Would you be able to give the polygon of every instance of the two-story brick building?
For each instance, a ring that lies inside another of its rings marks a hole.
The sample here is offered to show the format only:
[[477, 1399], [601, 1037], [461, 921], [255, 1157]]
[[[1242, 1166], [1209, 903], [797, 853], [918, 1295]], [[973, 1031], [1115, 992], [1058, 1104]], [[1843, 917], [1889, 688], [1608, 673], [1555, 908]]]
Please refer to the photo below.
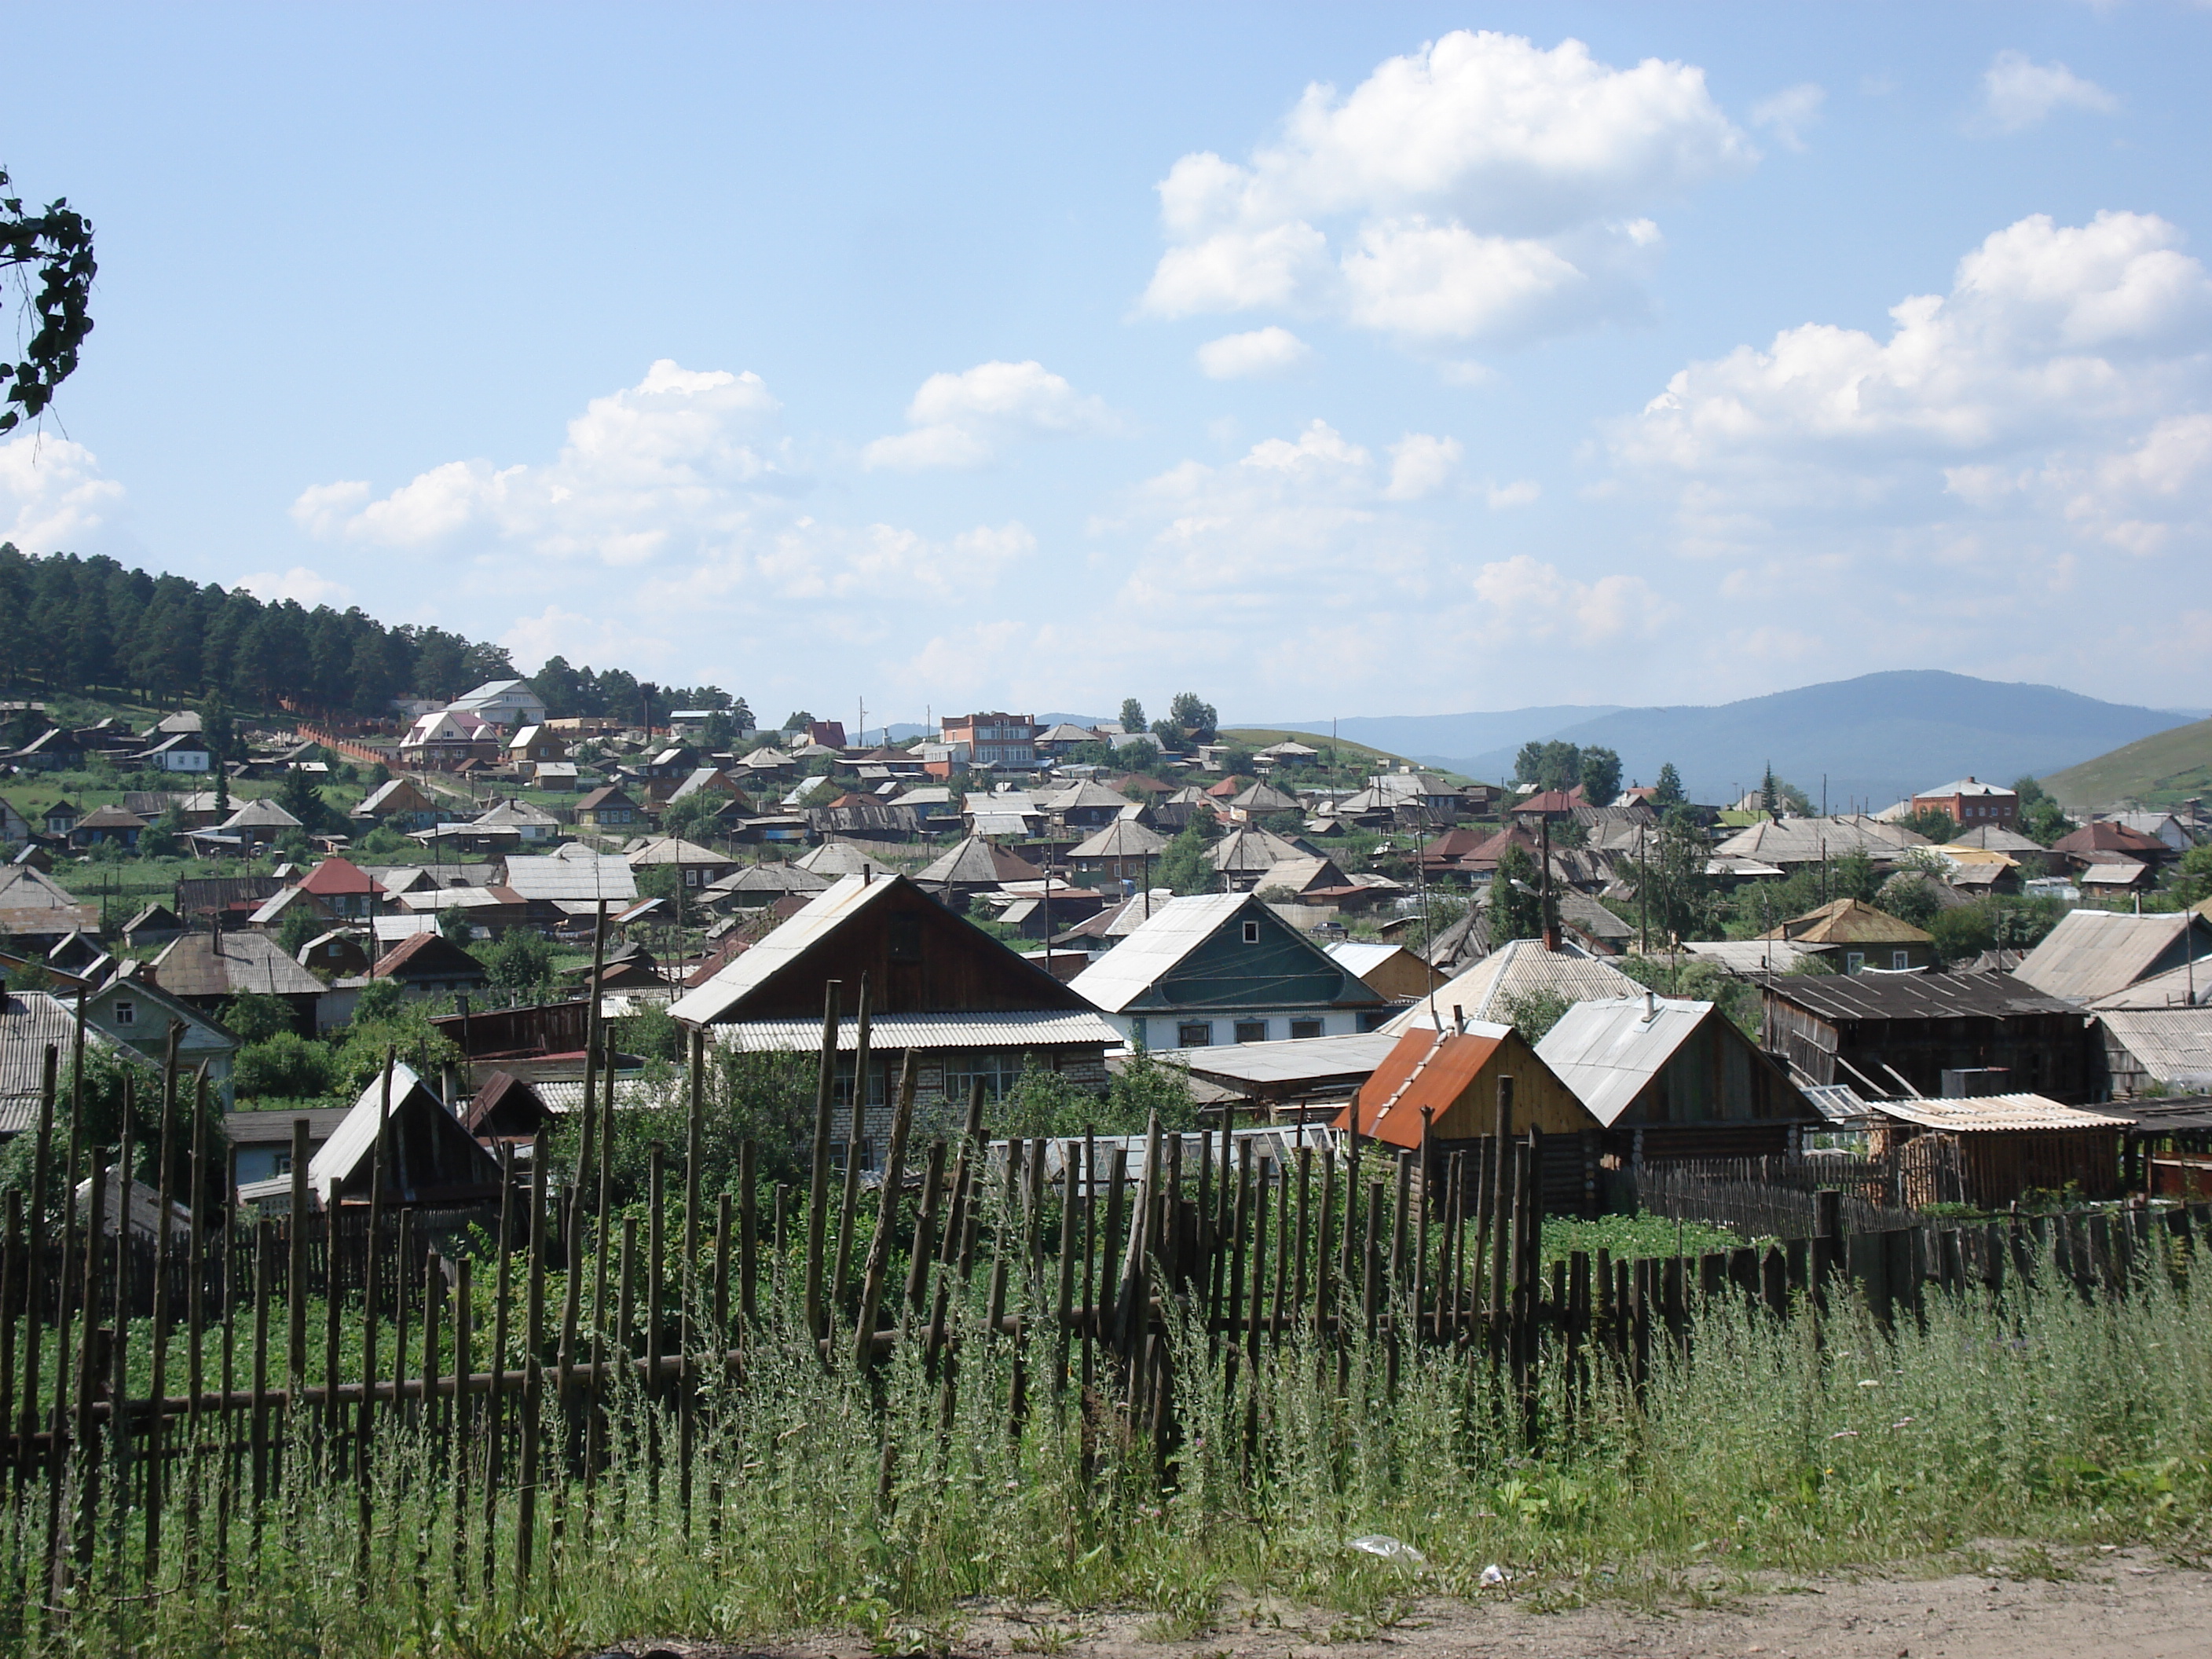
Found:
[[1984, 782], [1971, 775], [1913, 795], [1911, 805], [1914, 811], [1941, 811], [1967, 830], [1991, 826], [2009, 830], [2017, 826], [2020, 801], [2016, 790]]
[[974, 714], [962, 719], [948, 719], [943, 723], [942, 741], [947, 744], [966, 744], [969, 763], [980, 766], [1032, 767], [1037, 763], [1036, 739], [1039, 727], [1029, 714], [992, 712]]

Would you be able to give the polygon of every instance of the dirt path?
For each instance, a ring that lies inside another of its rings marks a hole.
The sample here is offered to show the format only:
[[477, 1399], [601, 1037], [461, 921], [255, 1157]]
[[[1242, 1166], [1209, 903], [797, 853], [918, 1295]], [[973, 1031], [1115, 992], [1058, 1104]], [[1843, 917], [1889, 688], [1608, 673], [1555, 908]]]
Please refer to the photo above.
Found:
[[[1399, 1621], [1381, 1631], [1333, 1614], [1268, 1608], [1227, 1619], [1198, 1640], [1164, 1640], [1148, 1618], [1137, 1614], [1010, 1616], [1008, 1609], [974, 1610], [957, 1626], [956, 1654], [1047, 1654], [1073, 1659], [1339, 1659], [1349, 1655], [1434, 1659], [1447, 1656], [1513, 1656], [1515, 1659], [1684, 1659], [1748, 1655], [1852, 1659], [2185, 1659], [2212, 1654], [2212, 1573], [2146, 1550], [2051, 1553], [1996, 1547], [1989, 1571], [1939, 1577], [1832, 1575], [1738, 1586], [1686, 1580], [1671, 1597], [1649, 1607], [1610, 1601], [1550, 1613], [1508, 1591], [1477, 1604], [1439, 1599], [1417, 1601]], [[848, 1635], [775, 1650], [814, 1659], [868, 1659], [869, 1644]], [[737, 1650], [681, 1645], [676, 1650], [703, 1659], [732, 1659]]]

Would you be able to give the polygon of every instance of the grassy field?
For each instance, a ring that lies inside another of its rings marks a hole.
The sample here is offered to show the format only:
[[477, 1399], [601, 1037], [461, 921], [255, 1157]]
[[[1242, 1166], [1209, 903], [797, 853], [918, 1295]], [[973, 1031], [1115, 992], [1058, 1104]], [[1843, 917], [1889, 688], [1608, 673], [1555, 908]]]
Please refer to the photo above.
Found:
[[[561, 1419], [548, 1404], [530, 1575], [518, 1582], [514, 1463], [488, 1511], [480, 1471], [447, 1459], [440, 1434], [395, 1426], [375, 1443], [374, 1516], [306, 1449], [287, 1460], [260, 1514], [238, 1488], [220, 1502], [216, 1459], [186, 1456], [171, 1486], [167, 1557], [151, 1595], [68, 1593], [65, 1616], [39, 1632], [11, 1587], [0, 1651], [324, 1656], [384, 1653], [532, 1659], [662, 1637], [741, 1643], [824, 1630], [878, 1654], [946, 1651], [976, 1597], [1048, 1610], [1142, 1609], [1152, 1641], [1188, 1641], [1272, 1617], [1320, 1618], [1334, 1641], [1373, 1639], [1410, 1594], [1474, 1596], [1492, 1563], [1540, 1605], [1651, 1595], [1689, 1566], [1730, 1577], [1927, 1559], [1978, 1547], [2136, 1543], [2200, 1550], [2212, 1484], [2212, 1301], [2154, 1276], [2135, 1300], [2094, 1306], [2070, 1293], [1932, 1301], [1925, 1322], [1885, 1332], [1859, 1313], [1785, 1325], [1719, 1304], [1697, 1316], [1686, 1358], [1661, 1358], [1641, 1400], [1597, 1375], [1568, 1412], [1567, 1367], [1549, 1365], [1531, 1438], [1480, 1357], [1419, 1347], [1393, 1368], [1382, 1345], [1353, 1340], [1339, 1362], [1291, 1336], [1247, 1381], [1188, 1328], [1173, 1334], [1182, 1436], [1160, 1449], [1045, 1383], [1032, 1346], [1026, 1410], [1010, 1417], [1018, 1360], [1012, 1343], [984, 1340], [963, 1306], [957, 1382], [902, 1356], [872, 1379], [819, 1364], [784, 1310], [759, 1331], [741, 1395], [713, 1383], [698, 1415], [688, 1517], [672, 1458], [679, 1429], [667, 1410], [627, 1393], [612, 1421], [609, 1464], [588, 1489], [564, 1473]], [[136, 1526], [91, 1531], [88, 1583], [138, 1586]], [[15, 1504], [0, 1534], [0, 1558], [17, 1574], [40, 1559], [45, 1505]], [[1420, 1552], [1419, 1562], [1380, 1559], [1350, 1543], [1378, 1534]]]
[[2115, 806], [2130, 803], [2148, 806], [2168, 806], [2212, 792], [2212, 719], [2158, 732], [2041, 779], [2044, 787], [2069, 811]]

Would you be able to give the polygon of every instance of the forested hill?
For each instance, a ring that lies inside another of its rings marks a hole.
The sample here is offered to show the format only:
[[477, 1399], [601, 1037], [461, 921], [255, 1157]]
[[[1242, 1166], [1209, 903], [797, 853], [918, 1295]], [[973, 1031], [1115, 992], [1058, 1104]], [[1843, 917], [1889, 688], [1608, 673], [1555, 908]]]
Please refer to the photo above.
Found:
[[110, 558], [26, 555], [0, 543], [0, 684], [56, 695], [128, 692], [156, 704], [219, 694], [240, 706], [388, 715], [393, 697], [413, 694], [449, 700], [483, 681], [515, 674], [507, 649], [427, 626], [388, 627], [358, 610], [263, 602], [249, 592], [126, 568]]
[[[81, 696], [115, 692], [154, 705], [221, 696], [238, 708], [389, 716], [393, 698], [411, 696], [447, 702], [483, 682], [519, 675], [506, 647], [427, 626], [388, 626], [356, 608], [304, 607], [291, 599], [266, 604], [247, 591], [125, 568], [111, 558], [26, 555], [0, 542], [0, 691]], [[554, 715], [631, 714], [649, 689], [659, 707], [728, 707], [730, 700], [714, 688], [646, 688], [624, 670], [575, 669], [556, 656], [530, 676]]]

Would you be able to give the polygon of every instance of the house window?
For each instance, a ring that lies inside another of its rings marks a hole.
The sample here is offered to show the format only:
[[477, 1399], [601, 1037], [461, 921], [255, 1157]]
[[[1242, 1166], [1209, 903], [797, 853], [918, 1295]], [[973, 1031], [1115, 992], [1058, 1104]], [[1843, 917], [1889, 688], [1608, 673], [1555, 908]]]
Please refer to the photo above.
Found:
[[[975, 1080], [982, 1080], [986, 1099], [1000, 1099], [1012, 1088], [1022, 1073], [1026, 1055], [1020, 1050], [999, 1049], [968, 1051], [946, 1056], [942, 1089], [943, 1097], [963, 1110]], [[1049, 1060], [1043, 1062], [1049, 1070]]]
[[1237, 1043], [1259, 1042], [1267, 1041], [1267, 1022], [1263, 1020], [1241, 1020], [1235, 1023], [1235, 1040]]
[[136, 1008], [133, 1002], [127, 1000], [118, 1000], [113, 1006], [113, 1022], [119, 1026], [130, 1026], [135, 1024]]
[[1192, 1048], [1207, 1046], [1212, 1042], [1212, 1026], [1210, 1022], [1187, 1022], [1177, 1024], [1177, 1045], [1181, 1048]]
[[921, 927], [919, 914], [908, 913], [892, 915], [888, 921], [886, 933], [886, 949], [889, 960], [895, 963], [919, 963], [921, 957]]
[[1290, 1037], [1293, 1040], [1317, 1038], [1323, 1035], [1323, 1024], [1321, 1019], [1310, 1018], [1291, 1019], [1289, 1025]]
[[1845, 957], [1845, 971], [1847, 975], [1858, 973], [1864, 967], [1864, 955], [1860, 952], [1847, 952]]
[[1909, 955], [1907, 951], [1900, 950], [1893, 952], [1893, 969], [1903, 970], [1909, 967]]
[[289, 1176], [293, 1169], [292, 1153], [288, 1150], [274, 1154], [271, 1172], [272, 1176]]
[[1255, 945], [1260, 942], [1260, 922], [1255, 919], [1248, 919], [1243, 924], [1243, 942], [1248, 945]]
[[700, 872], [695, 868], [688, 868], [684, 871], [684, 886], [696, 888], [699, 884]]

